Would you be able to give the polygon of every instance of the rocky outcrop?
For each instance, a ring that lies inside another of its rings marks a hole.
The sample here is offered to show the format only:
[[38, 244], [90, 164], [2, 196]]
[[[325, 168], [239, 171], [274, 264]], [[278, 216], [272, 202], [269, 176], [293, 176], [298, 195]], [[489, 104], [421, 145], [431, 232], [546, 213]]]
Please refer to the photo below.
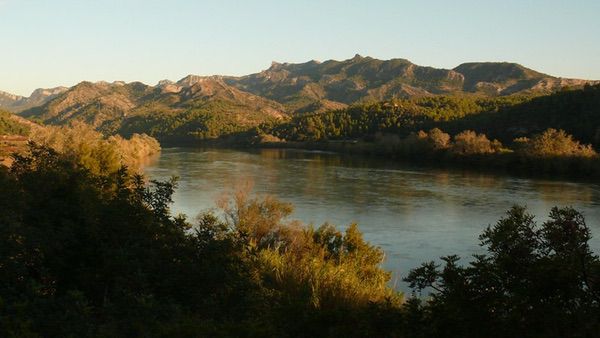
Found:
[[26, 97], [15, 95], [0, 91], [0, 108], [15, 112], [19, 112], [34, 107], [42, 105], [68, 89], [67, 87], [58, 87], [54, 88], [50, 88], [46, 89], [42, 88], [34, 90], [30, 96]]

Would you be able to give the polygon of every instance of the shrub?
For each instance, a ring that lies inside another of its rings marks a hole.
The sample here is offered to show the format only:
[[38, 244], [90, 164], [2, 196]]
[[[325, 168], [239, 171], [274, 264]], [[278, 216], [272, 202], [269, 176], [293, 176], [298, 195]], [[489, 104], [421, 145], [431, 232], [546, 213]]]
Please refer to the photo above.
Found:
[[563, 130], [558, 130], [550, 128], [540, 134], [535, 135], [529, 140], [524, 139], [514, 140], [524, 144], [520, 148], [520, 153], [526, 156], [541, 157], [596, 157], [597, 155], [591, 145], [583, 145], [581, 144]]
[[491, 141], [483, 134], [477, 134], [475, 131], [467, 130], [457, 134], [454, 138], [454, 143], [452, 146], [452, 152], [456, 154], [463, 155], [491, 154], [500, 151], [502, 147], [501, 143], [497, 140]]
[[441, 130], [437, 128], [434, 128], [429, 131], [428, 136], [428, 140], [431, 145], [432, 148], [436, 150], [446, 149], [450, 146], [450, 142], [451, 138], [449, 134], [445, 133]]
[[160, 151], [160, 145], [155, 139], [144, 134], [135, 134], [128, 140], [118, 136], [105, 137], [90, 126], [78, 121], [71, 126], [56, 127], [52, 126], [36, 129], [31, 138], [34, 142], [51, 148], [66, 155], [95, 173], [109, 173], [118, 171], [123, 164], [136, 169], [141, 161], [150, 155]]

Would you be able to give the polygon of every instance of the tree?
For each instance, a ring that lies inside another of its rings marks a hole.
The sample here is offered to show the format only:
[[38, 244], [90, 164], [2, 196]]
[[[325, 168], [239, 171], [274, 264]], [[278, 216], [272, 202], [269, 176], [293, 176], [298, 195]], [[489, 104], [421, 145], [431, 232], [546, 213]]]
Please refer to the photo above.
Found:
[[480, 237], [481, 243], [487, 250], [487, 254], [474, 256], [473, 261], [466, 266], [460, 266], [458, 256], [443, 257], [444, 265], [442, 269], [433, 262], [425, 263], [419, 268], [411, 271], [406, 280], [415, 291], [432, 290], [430, 300], [420, 306], [430, 326], [429, 336], [461, 337], [507, 337], [511, 336], [530, 337], [585, 337], [594, 335], [600, 328], [600, 260], [589, 249], [590, 232], [582, 215], [571, 208], [552, 208], [548, 220], [539, 226], [523, 207], [514, 206], [496, 225], [488, 227]]

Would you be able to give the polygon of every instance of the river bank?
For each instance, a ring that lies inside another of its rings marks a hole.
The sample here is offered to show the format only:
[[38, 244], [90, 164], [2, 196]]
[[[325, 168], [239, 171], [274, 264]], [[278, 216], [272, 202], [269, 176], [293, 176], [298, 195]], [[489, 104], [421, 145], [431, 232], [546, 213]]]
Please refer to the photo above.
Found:
[[243, 137], [231, 137], [222, 139], [210, 140], [175, 140], [160, 141], [162, 146], [169, 147], [211, 148], [232, 149], [296, 149], [314, 151], [327, 151], [350, 155], [356, 155], [395, 161], [399, 163], [446, 169], [472, 170], [481, 172], [529, 178], [566, 179], [584, 182], [596, 182], [600, 177], [600, 160], [596, 157], [589, 158], [583, 157], [531, 157], [512, 151], [506, 151], [483, 154], [455, 154], [447, 149], [415, 151], [409, 151], [381, 143], [359, 140], [308, 142], [282, 141], [250, 141]]

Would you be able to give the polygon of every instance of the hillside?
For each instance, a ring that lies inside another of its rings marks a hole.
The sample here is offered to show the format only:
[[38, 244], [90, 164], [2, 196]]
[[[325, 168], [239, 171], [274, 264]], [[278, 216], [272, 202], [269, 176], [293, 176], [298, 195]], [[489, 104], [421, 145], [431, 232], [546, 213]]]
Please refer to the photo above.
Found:
[[270, 120], [282, 119], [286, 117], [283, 107], [279, 104], [229, 86], [218, 77], [205, 77], [189, 76], [176, 83], [162, 80], [157, 86], [150, 86], [137, 82], [130, 83], [82, 82], [41, 106], [24, 111], [21, 116], [37, 119], [48, 124], [62, 125], [77, 121], [82, 121], [108, 134], [117, 133], [128, 135], [144, 132], [160, 137], [172, 137], [185, 138], [189, 137], [212, 138], [228, 133], [248, 128]]
[[506, 144], [511, 144], [516, 137], [531, 137], [550, 128], [564, 130], [586, 144], [600, 145], [600, 84], [573, 90], [566, 90], [543, 96], [515, 96], [488, 98], [444, 96], [404, 99], [378, 103], [353, 105], [348, 108], [322, 113], [298, 115], [288, 122], [262, 131], [290, 141], [310, 141], [345, 140], [350, 139], [373, 140], [377, 134], [388, 134], [403, 137], [415, 132], [437, 128], [454, 135], [466, 130], [473, 130], [499, 140]]
[[405, 59], [395, 59], [384, 61], [357, 55], [353, 59], [342, 61], [329, 60], [324, 62], [312, 61], [300, 64], [275, 63], [268, 69], [259, 73], [237, 78], [229, 78], [227, 82], [248, 91], [277, 101], [285, 104], [293, 110], [301, 110], [307, 105], [317, 102], [332, 102], [338, 105], [343, 104], [351, 104], [358, 101], [373, 100], [380, 100], [396, 97], [403, 97], [424, 96], [449, 92], [457, 92], [461, 90], [463, 78], [455, 71], [416, 66]]
[[120, 134], [127, 135], [144, 132], [164, 140], [212, 139], [247, 130], [262, 123], [287, 119], [288, 116], [283, 106], [275, 102], [240, 90], [227, 84], [219, 77], [205, 77], [189, 76], [175, 83], [164, 82], [155, 89], [154, 95], [145, 99], [143, 103], [131, 111], [131, 116], [124, 119], [118, 130]]
[[581, 86], [588, 81], [583, 80], [563, 79], [540, 73], [514, 63], [465, 63], [451, 70], [420, 66], [403, 59], [380, 60], [356, 55], [354, 58], [342, 61], [329, 60], [324, 62], [312, 61], [300, 64], [275, 63], [268, 69], [259, 73], [237, 78], [227, 78], [228, 83], [242, 89], [285, 104], [291, 111], [306, 111], [307, 106], [324, 101], [335, 109], [351, 103], [389, 100], [395, 98], [405, 98], [441, 95], [473, 94], [487, 96], [500, 96], [521, 93], [529, 93], [546, 94], [566, 86]]
[[38, 127], [33, 123], [9, 112], [0, 110], [0, 165], [7, 165], [11, 163], [10, 155], [14, 152], [20, 151], [26, 146], [31, 129]]
[[0, 91], [0, 109], [4, 109], [13, 112], [20, 112], [27, 109], [42, 105], [68, 89], [67, 87], [46, 88], [35, 89], [29, 97], [25, 97]]
[[464, 76], [463, 90], [467, 92], [478, 92], [490, 95], [508, 95], [516, 93], [534, 93], [547, 94], [565, 87], [582, 87], [587, 81], [583, 80], [558, 78], [529, 69], [519, 64], [502, 62], [481, 62], [477, 63], [464, 63], [453, 69]]
[[32, 123], [31, 122], [13, 114], [9, 112], [0, 110], [0, 135], [26, 135], [28, 132]]
[[[40, 101], [40, 105], [23, 111], [22, 116], [50, 124], [62, 125], [75, 121], [82, 121], [107, 134], [147, 133], [165, 140], [170, 139], [175, 141], [218, 138], [246, 131], [266, 122], [286, 121], [291, 116], [339, 110], [358, 103], [381, 102], [402, 99], [416, 99], [440, 96], [469, 97], [476, 99], [512, 96], [538, 96], [552, 93], [564, 87], [577, 88], [594, 81], [558, 78], [535, 71], [514, 63], [465, 63], [453, 69], [439, 69], [416, 65], [405, 59], [380, 60], [357, 55], [353, 58], [342, 61], [329, 60], [324, 62], [314, 61], [299, 64], [273, 63], [270, 68], [259, 73], [239, 77], [190, 75], [176, 82], [163, 79], [155, 87], [138, 82], [129, 83], [119, 82], [83, 82], [66, 90], [41, 91], [27, 99], [29, 103]], [[7, 94], [0, 97], [0, 105], [26, 99]]]
[[11, 94], [6, 92], [0, 91], [0, 107], [3, 107], [4, 109], [8, 109], [13, 106], [18, 102], [24, 99], [24, 97], [17, 95]]
[[144, 97], [153, 93], [153, 88], [138, 82], [127, 84], [120, 82], [109, 83], [105, 82], [81, 82], [43, 105], [35, 108], [24, 111], [21, 115], [28, 118], [34, 117], [48, 124], [63, 124], [74, 121], [83, 121], [99, 129], [109, 129], [111, 123], [125, 117], [127, 113], [141, 103]]
[[600, 85], [595, 85], [576, 90], [567, 90], [544, 96], [536, 97], [526, 102], [505, 107], [501, 109], [468, 116], [464, 118], [446, 122], [439, 122], [426, 127], [438, 127], [453, 133], [468, 129], [477, 131], [505, 142], [510, 142], [517, 137], [530, 137], [549, 128], [562, 129], [573, 135], [578, 140], [600, 147]]

